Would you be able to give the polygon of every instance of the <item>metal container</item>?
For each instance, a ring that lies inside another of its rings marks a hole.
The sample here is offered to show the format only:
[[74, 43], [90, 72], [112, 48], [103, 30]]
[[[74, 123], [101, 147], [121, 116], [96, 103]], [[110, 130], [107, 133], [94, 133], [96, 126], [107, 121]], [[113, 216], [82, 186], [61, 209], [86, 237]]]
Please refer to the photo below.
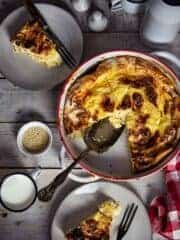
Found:
[[180, 29], [180, 1], [174, 0], [151, 0], [149, 3], [144, 19], [142, 20], [142, 24], [140, 30], [140, 35], [143, 42], [148, 45], [152, 47], [158, 47], [160, 48], [167, 44], [169, 44], [173, 42]]

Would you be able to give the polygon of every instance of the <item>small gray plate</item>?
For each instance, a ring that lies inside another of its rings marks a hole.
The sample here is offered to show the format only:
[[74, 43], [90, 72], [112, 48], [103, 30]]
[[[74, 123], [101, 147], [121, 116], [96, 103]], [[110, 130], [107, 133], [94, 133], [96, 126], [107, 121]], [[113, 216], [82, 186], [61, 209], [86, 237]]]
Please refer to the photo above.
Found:
[[[70, 68], [63, 63], [61, 66], [49, 69], [42, 65], [36, 62], [29, 57], [22, 54], [17, 54], [12, 51], [10, 40], [14, 35], [21, 27], [30, 17], [27, 11], [24, 7], [21, 7], [12, 12], [2, 23], [0, 27], [0, 37], [1, 41], [0, 48], [0, 70], [6, 78], [16, 85], [26, 89], [35, 90], [47, 90], [62, 82], [72, 71]], [[38, 7], [52, 29], [55, 33], [61, 40], [77, 61], [78, 64], [80, 61], [83, 49], [83, 38], [82, 33], [80, 28], [73, 17], [69, 13], [62, 9], [54, 5], [46, 4], [37, 4], [36, 6]]]

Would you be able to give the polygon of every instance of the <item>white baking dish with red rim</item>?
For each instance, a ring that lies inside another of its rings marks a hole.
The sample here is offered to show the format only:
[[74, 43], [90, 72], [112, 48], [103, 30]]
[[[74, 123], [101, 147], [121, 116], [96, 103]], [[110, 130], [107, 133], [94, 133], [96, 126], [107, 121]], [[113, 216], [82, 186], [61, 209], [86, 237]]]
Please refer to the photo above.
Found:
[[[175, 156], [177, 152], [180, 148], [180, 144], [178, 144], [172, 153], [165, 158], [158, 164], [152, 168], [146, 171], [137, 174], [133, 174], [131, 170], [129, 158], [130, 158], [128, 151], [127, 137], [125, 133], [124, 133], [117, 142], [110, 148], [108, 152], [103, 154], [99, 154], [93, 153], [89, 155], [87, 159], [82, 161], [80, 164], [83, 168], [91, 174], [108, 180], [115, 181], [121, 181], [139, 178], [142, 177], [147, 176], [164, 168], [169, 161]], [[85, 149], [85, 145], [82, 139], [77, 141], [71, 140], [66, 134], [64, 127], [63, 117], [64, 107], [68, 90], [72, 85], [80, 76], [84, 74], [92, 67], [102, 61], [106, 59], [111, 58], [118, 56], [133, 56], [142, 58], [155, 64], [165, 73], [175, 81], [177, 87], [177, 91], [180, 92], [180, 83], [178, 78], [172, 69], [165, 64], [156, 57], [148, 54], [136, 51], [124, 50], [113, 51], [104, 53], [94, 57], [84, 63], [76, 69], [66, 81], [62, 90], [61, 91], [58, 103], [58, 125], [61, 138], [62, 142], [64, 145], [69, 156], [73, 159], [77, 157], [81, 150]], [[173, 61], [173, 55], [169, 54], [168, 58]], [[178, 60], [175, 56], [175, 63], [178, 64]]]

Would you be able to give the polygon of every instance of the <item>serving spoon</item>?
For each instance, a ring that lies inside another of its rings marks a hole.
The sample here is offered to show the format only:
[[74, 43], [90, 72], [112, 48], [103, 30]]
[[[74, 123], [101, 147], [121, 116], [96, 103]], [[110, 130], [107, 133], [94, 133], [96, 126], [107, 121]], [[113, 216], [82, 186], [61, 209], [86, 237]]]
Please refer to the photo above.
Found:
[[105, 118], [95, 123], [90, 127], [86, 129], [83, 138], [87, 146], [87, 148], [83, 151], [80, 154], [76, 159], [74, 159], [73, 163], [67, 167], [64, 171], [57, 175], [51, 183], [47, 186], [41, 189], [38, 193], [38, 199], [41, 201], [49, 201], [51, 200], [56, 189], [59, 186], [65, 181], [68, 175], [77, 163], [81, 160], [85, 158], [90, 151], [93, 151], [98, 153], [102, 153], [108, 150], [117, 140], [121, 134], [123, 130], [124, 126], [122, 126], [119, 128], [115, 128], [111, 123], [108, 118]]

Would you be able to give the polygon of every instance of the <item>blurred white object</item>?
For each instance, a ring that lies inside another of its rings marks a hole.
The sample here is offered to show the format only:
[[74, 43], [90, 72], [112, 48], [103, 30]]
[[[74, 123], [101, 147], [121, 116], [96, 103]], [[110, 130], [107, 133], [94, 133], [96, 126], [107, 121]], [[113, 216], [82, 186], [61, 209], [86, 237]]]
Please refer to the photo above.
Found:
[[89, 9], [91, 4], [91, 0], [72, 0], [72, 4], [75, 10], [80, 12], [84, 12], [88, 10]]
[[145, 10], [147, 2], [147, 0], [122, 0], [122, 7], [125, 12], [132, 14], [137, 14], [143, 12]]
[[89, 29], [95, 32], [100, 32], [105, 30], [108, 24], [108, 20], [106, 16], [100, 11], [95, 11], [89, 16], [88, 21], [88, 25]]
[[154, 0], [150, 1], [149, 6], [146, 13], [143, 21], [142, 22], [141, 31], [140, 29], [141, 38], [144, 42], [151, 46], [160, 47], [164, 45], [162, 44], [168, 44], [172, 42], [174, 40], [180, 29], [180, 1], [174, 0], [159, 0], [153, 1]]
[[179, 58], [173, 54], [169, 52], [165, 51], [155, 51], [150, 54], [153, 55], [154, 55], [167, 60], [173, 63], [179, 68], [180, 68], [180, 58]]
[[110, 0], [110, 8], [111, 12], [117, 12], [121, 10], [122, 10], [122, 0]]
[[[81, 169], [74, 171], [73, 173], [73, 171], [67, 176], [74, 181], [82, 183], [87, 183], [96, 181], [100, 179], [99, 177], [91, 175], [87, 172], [82, 169]], [[73, 160], [69, 158], [64, 147], [62, 147], [60, 151], [60, 155], [62, 167], [64, 169], [68, 168], [67, 167]]]

